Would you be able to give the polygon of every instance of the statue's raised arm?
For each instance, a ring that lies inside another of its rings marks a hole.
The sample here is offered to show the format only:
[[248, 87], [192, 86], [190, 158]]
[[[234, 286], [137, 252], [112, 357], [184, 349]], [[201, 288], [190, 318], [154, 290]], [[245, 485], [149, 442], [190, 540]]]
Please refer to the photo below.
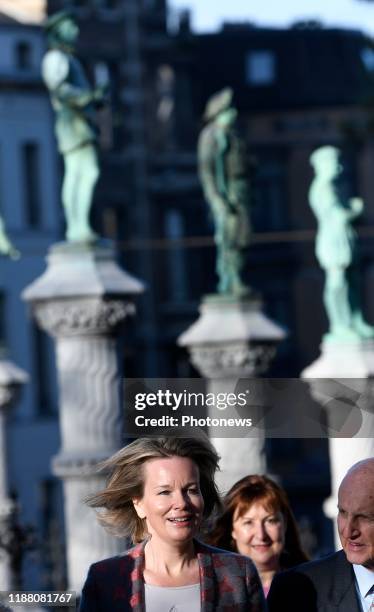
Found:
[[81, 242], [93, 242], [97, 237], [90, 225], [89, 219], [95, 185], [99, 177], [99, 169], [96, 150], [97, 134], [95, 123], [96, 106], [103, 102], [105, 92], [103, 88], [92, 88], [82, 65], [75, 56], [74, 52], [79, 30], [70, 12], [62, 11], [50, 17], [45, 24], [49, 48], [43, 59], [42, 68], [42, 75], [50, 93], [52, 106], [55, 112], [55, 130], [58, 148], [64, 159], [64, 176], [62, 190], [62, 199], [66, 222], [66, 237], [68, 241]]

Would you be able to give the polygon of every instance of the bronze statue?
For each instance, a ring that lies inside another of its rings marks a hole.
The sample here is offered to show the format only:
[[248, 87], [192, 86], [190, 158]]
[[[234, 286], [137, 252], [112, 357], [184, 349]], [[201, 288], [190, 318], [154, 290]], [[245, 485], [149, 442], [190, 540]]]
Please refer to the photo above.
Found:
[[50, 92], [52, 105], [56, 115], [55, 129], [59, 151], [63, 156], [65, 169], [62, 190], [62, 198], [66, 222], [66, 237], [68, 241], [81, 242], [93, 242], [97, 237], [90, 225], [89, 218], [94, 189], [99, 177], [99, 170], [96, 147], [97, 135], [94, 123], [95, 107], [103, 102], [105, 91], [102, 87], [91, 88], [83, 67], [74, 54], [76, 41], [80, 31], [69, 11], [62, 11], [50, 17], [45, 24], [50, 48], [43, 59], [42, 70], [43, 78]]
[[330, 330], [325, 339], [336, 341], [347, 341], [374, 337], [374, 328], [364, 321], [361, 309], [359, 295], [359, 279], [356, 258], [356, 234], [351, 223], [363, 212], [363, 201], [359, 198], [349, 198], [345, 196], [341, 185], [342, 164], [340, 150], [332, 146], [322, 146], [311, 155], [310, 161], [316, 173], [309, 192], [309, 202], [318, 222], [318, 229], [316, 243], [316, 256], [326, 275], [324, 293], [324, 302], [329, 321]]
[[212, 212], [215, 228], [214, 237], [217, 249], [216, 270], [219, 280], [217, 288], [219, 294], [227, 294], [233, 296], [240, 296], [250, 293], [249, 289], [242, 279], [245, 249], [249, 246], [251, 233], [249, 214], [249, 162], [245, 144], [235, 128], [237, 111], [232, 105], [233, 92], [229, 87], [211, 97], [207, 103], [204, 118], [206, 123], [200, 134], [198, 145], [198, 160], [199, 174], [204, 194]]

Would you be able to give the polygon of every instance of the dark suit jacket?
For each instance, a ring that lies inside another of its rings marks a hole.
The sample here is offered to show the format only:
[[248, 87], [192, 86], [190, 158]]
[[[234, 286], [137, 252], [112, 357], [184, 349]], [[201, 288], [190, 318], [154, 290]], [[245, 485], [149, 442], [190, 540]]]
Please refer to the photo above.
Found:
[[275, 576], [267, 600], [269, 612], [361, 612], [361, 609], [355, 586], [355, 578], [352, 565], [347, 561], [345, 554], [342, 550], [323, 559], [303, 564]]
[[[208, 546], [195, 540], [195, 546], [200, 570], [201, 612], [210, 612], [218, 610], [224, 612], [265, 612], [266, 607], [260, 581], [253, 563], [246, 557]], [[121, 555], [96, 563], [91, 566], [83, 589], [80, 607], [80, 612], [144, 612], [144, 589], [143, 574], [145, 541]]]

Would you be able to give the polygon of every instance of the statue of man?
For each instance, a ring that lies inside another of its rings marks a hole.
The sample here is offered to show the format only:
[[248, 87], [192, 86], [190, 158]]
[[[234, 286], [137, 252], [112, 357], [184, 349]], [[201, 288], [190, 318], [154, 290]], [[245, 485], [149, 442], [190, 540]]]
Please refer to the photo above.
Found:
[[310, 160], [316, 174], [309, 192], [309, 202], [318, 222], [318, 229], [316, 241], [316, 256], [326, 275], [324, 293], [324, 302], [329, 321], [330, 328], [326, 340], [347, 341], [374, 337], [374, 328], [364, 321], [361, 309], [359, 295], [359, 280], [356, 262], [356, 234], [351, 223], [363, 212], [363, 201], [359, 198], [347, 198], [343, 192], [341, 179], [342, 169], [340, 150], [332, 146], [324, 146], [317, 149], [311, 156]]
[[59, 151], [64, 157], [64, 174], [62, 190], [62, 199], [66, 222], [66, 240], [77, 242], [93, 242], [97, 237], [90, 226], [89, 218], [94, 189], [99, 176], [99, 170], [96, 147], [97, 135], [94, 123], [95, 107], [104, 101], [104, 89], [99, 87], [91, 88], [82, 65], [75, 56], [74, 52], [79, 30], [70, 12], [62, 11], [50, 17], [45, 24], [48, 39], [49, 49], [43, 60], [42, 67], [43, 78], [50, 92], [52, 105], [55, 112], [55, 130]]
[[216, 269], [219, 280], [217, 288], [218, 293], [236, 296], [248, 294], [250, 290], [241, 277], [244, 261], [244, 250], [249, 246], [251, 233], [248, 208], [249, 204], [249, 162], [245, 144], [235, 129], [237, 111], [232, 105], [233, 92], [229, 87], [210, 97], [206, 107], [204, 117], [206, 124], [201, 132], [198, 143], [198, 159], [199, 175], [205, 196], [213, 216], [215, 227], [215, 241], [217, 250]]

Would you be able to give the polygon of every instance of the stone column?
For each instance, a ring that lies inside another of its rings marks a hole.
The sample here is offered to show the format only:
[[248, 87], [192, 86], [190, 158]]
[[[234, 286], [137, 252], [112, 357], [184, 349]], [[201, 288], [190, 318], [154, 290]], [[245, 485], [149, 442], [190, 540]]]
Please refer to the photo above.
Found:
[[62, 243], [51, 247], [45, 273], [26, 289], [23, 296], [32, 306], [33, 313], [39, 325], [55, 339], [59, 392], [59, 415], [61, 439], [61, 449], [53, 461], [53, 472], [63, 480], [68, 574], [68, 587], [80, 593], [89, 565], [93, 562], [117, 553], [124, 543], [110, 536], [98, 525], [94, 511], [84, 504], [82, 500], [104, 486], [105, 476], [96, 472], [97, 464], [123, 446], [123, 410], [120, 393], [122, 369], [118, 361], [118, 341], [120, 327], [128, 316], [135, 314], [134, 296], [143, 291], [143, 285], [124, 271], [115, 263], [112, 248]]
[[[0, 539], [7, 539], [8, 531], [11, 521], [12, 514], [15, 510], [13, 500], [9, 498], [7, 463], [6, 419], [10, 409], [17, 398], [21, 386], [27, 382], [28, 378], [27, 374], [22, 370], [9, 361], [1, 359], [0, 362]], [[0, 590], [5, 591], [15, 588], [14, 576], [12, 574], [9, 554], [0, 547]]]
[[[240, 299], [213, 295], [203, 299], [198, 320], [178, 338], [178, 345], [187, 347], [190, 354], [191, 363], [207, 381], [207, 391], [216, 394], [220, 392], [233, 392], [239, 379], [255, 377], [266, 372], [276, 351], [276, 346], [286, 335], [284, 330], [265, 316], [261, 309], [260, 300]], [[266, 460], [264, 452], [264, 430], [258, 430], [258, 436], [250, 438], [211, 438], [221, 458], [220, 465], [221, 469], [217, 481], [220, 489], [224, 494], [237, 480], [250, 473], [266, 473]], [[208, 415], [217, 416], [216, 407]]]
[[[369, 379], [374, 376], [374, 343], [371, 339], [362, 341], [341, 343], [322, 342], [320, 357], [301, 373], [301, 377], [308, 380], [313, 398], [322, 403], [326, 403], [325, 386], [323, 379], [341, 379], [342, 383], [347, 379], [347, 385], [355, 388], [355, 381], [367, 380], [365, 394], [372, 385]], [[331, 425], [332, 437], [329, 438], [329, 447], [331, 478], [331, 495], [324, 503], [324, 511], [327, 517], [333, 520], [336, 547], [340, 549], [340, 542], [336, 527], [337, 505], [337, 494], [340, 483], [348, 469], [355, 463], [363, 459], [374, 456], [374, 417], [371, 404], [371, 410], [361, 410], [361, 416], [362, 420], [353, 438], [338, 437], [340, 431], [335, 431], [332, 422], [332, 416], [327, 409], [327, 416]], [[360, 407], [360, 391], [357, 395], [357, 406]], [[357, 389], [363, 389], [364, 385], [359, 383], [356, 385]], [[338, 415], [334, 406], [334, 419]], [[345, 406], [342, 402], [342, 411]]]

